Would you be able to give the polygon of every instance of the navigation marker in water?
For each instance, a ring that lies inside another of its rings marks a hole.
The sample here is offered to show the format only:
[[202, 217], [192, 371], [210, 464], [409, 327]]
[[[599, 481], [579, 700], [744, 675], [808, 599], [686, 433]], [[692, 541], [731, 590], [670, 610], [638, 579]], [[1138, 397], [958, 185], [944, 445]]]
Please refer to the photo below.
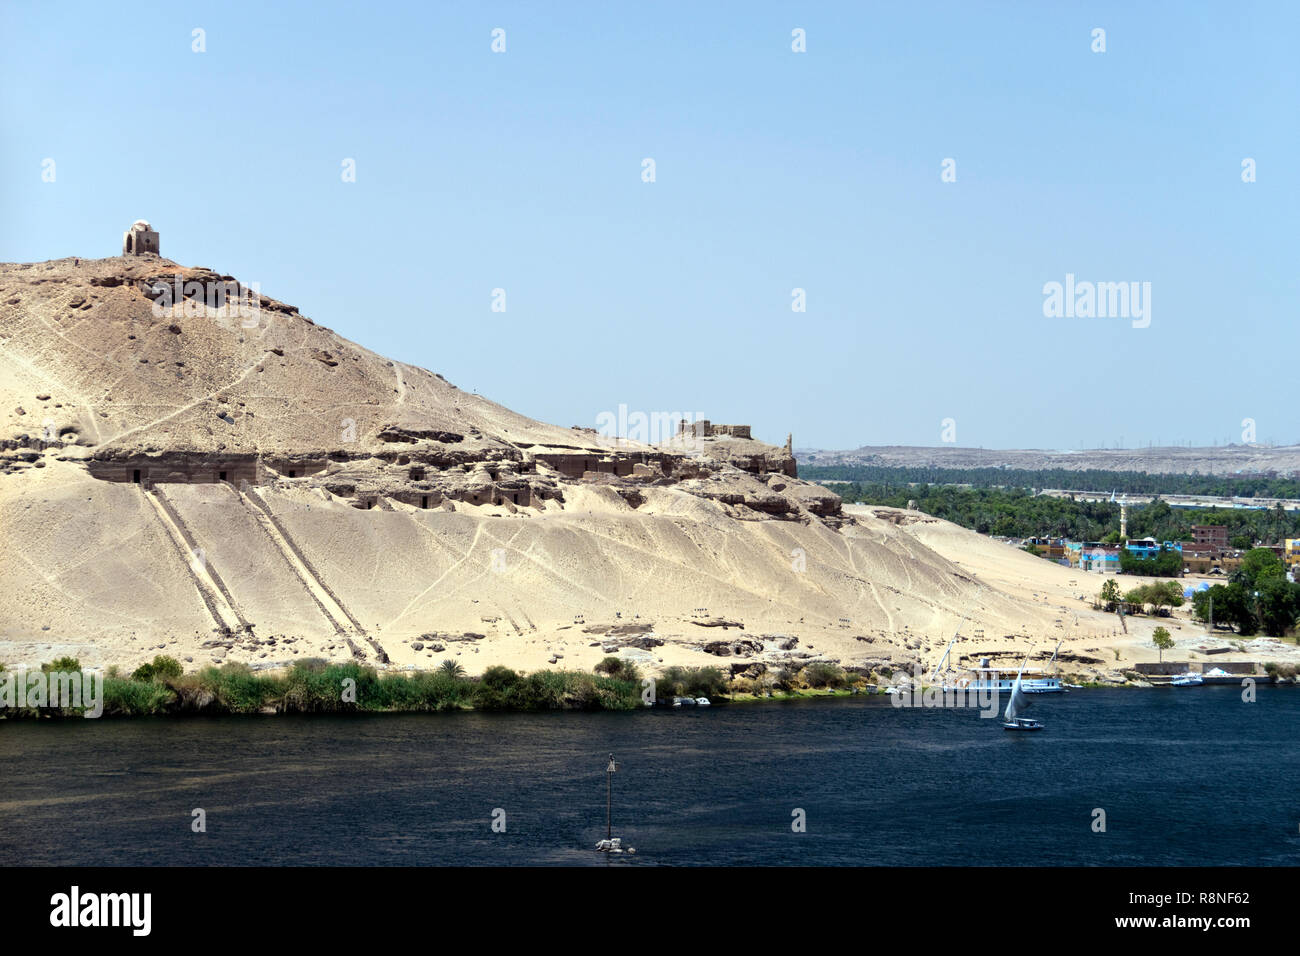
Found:
[[610, 853], [624, 853], [633, 854], [637, 851], [631, 847], [623, 848], [621, 838], [612, 838], [612, 778], [617, 769], [617, 765], [613, 754], [611, 752], [607, 768], [607, 836], [595, 846], [598, 851]]

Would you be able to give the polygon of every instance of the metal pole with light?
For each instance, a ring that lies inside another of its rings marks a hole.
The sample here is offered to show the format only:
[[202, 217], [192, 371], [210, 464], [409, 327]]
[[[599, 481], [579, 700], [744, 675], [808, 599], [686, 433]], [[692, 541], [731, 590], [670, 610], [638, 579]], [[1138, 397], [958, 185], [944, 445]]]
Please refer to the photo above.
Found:
[[617, 767], [613, 753], [609, 754], [609, 761], [607, 769], [607, 840], [612, 838], [612, 826], [611, 822], [612, 808], [612, 776], [616, 771]]

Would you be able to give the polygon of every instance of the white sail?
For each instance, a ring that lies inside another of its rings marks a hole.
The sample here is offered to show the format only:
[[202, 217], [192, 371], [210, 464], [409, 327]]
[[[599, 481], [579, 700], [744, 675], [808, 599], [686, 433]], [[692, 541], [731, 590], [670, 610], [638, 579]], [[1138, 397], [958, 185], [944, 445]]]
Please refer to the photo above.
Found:
[[1013, 721], [1021, 710], [1028, 706], [1028, 700], [1022, 692], [1022, 676], [1025, 662], [1023, 661], [1011, 690], [1005, 713], [1005, 720], [1009, 722]]

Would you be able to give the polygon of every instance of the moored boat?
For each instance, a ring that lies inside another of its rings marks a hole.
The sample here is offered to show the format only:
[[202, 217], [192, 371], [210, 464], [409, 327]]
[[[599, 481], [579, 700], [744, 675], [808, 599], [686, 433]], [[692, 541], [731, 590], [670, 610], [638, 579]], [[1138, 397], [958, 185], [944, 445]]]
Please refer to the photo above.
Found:
[[945, 690], [989, 691], [1000, 694], [1010, 692], [1017, 679], [1021, 679], [1021, 693], [1030, 694], [1061, 693], [1065, 692], [1065, 687], [1059, 676], [1048, 675], [1038, 671], [1028, 671], [1031, 676], [1025, 677], [1023, 669], [1017, 674], [990, 666], [988, 658], [983, 658], [978, 668], [971, 669], [972, 676], [964, 677], [950, 684], [943, 685]]

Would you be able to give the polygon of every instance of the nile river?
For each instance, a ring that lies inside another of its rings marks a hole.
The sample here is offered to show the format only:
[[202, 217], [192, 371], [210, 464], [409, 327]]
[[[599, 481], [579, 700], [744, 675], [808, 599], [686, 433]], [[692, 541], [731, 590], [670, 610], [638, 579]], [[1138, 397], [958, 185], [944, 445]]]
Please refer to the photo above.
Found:
[[[626, 713], [485, 714], [0, 722], [0, 864], [669, 865], [1300, 864], [1300, 689], [1260, 686], [1256, 703], [1244, 703], [1238, 687], [1082, 691], [1035, 699], [1030, 712], [1047, 725], [1040, 733], [1012, 734], [974, 710], [896, 709], [883, 697]], [[604, 834], [607, 754], [620, 761], [614, 780], [614, 829], [638, 854], [612, 859], [591, 849]], [[206, 833], [192, 832], [195, 808], [205, 811]], [[1105, 832], [1094, 832], [1095, 809], [1105, 810]], [[807, 832], [792, 832], [797, 810], [802, 810]]]

